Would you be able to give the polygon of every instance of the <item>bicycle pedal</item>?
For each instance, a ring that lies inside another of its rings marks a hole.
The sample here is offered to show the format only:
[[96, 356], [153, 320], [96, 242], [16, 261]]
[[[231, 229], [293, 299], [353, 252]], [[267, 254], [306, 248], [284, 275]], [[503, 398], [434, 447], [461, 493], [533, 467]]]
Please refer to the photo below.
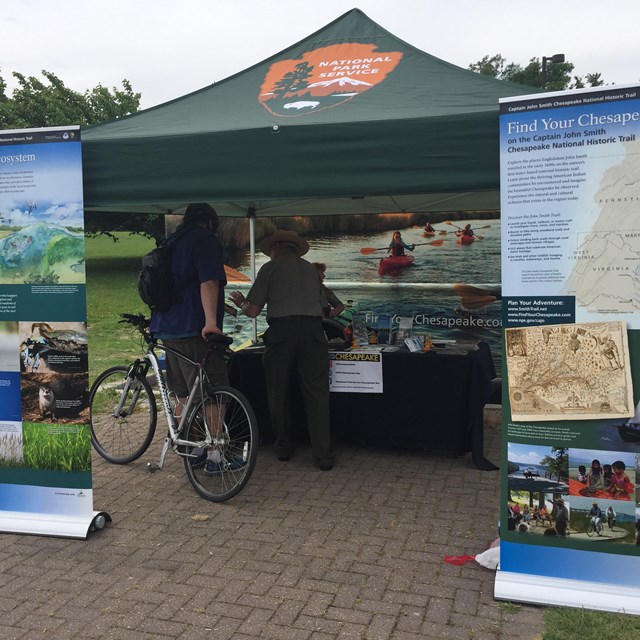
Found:
[[154, 473], [160, 470], [161, 470], [161, 468], [159, 464], [155, 463], [147, 463], [147, 472], [150, 473]]

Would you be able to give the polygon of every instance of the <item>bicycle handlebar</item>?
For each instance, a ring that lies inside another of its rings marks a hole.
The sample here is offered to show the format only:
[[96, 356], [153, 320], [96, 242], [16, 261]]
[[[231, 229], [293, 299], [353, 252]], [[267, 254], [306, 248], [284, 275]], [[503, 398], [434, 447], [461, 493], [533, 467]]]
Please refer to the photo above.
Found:
[[119, 316], [123, 319], [118, 322], [121, 323], [128, 323], [133, 325], [139, 327], [145, 328], [150, 326], [150, 318], [146, 318], [143, 314], [130, 314], [124, 313]]
[[[146, 317], [142, 314], [130, 314], [124, 313], [119, 315], [122, 319], [118, 323], [128, 323], [140, 329], [144, 334], [144, 330], [150, 328], [151, 319]], [[207, 341], [209, 345], [227, 347], [233, 342], [233, 338], [225, 334], [218, 334], [212, 333], [207, 335]]]

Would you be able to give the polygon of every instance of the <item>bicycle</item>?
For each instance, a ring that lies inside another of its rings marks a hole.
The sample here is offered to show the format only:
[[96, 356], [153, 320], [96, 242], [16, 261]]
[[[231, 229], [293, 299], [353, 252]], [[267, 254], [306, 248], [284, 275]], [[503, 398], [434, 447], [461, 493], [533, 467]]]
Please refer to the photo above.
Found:
[[602, 530], [603, 526], [599, 516], [586, 516], [589, 518], [589, 522], [587, 524], [586, 532], [589, 537], [592, 537], [596, 532], [598, 536], [602, 536]]
[[[121, 314], [119, 323], [129, 323], [139, 331], [146, 345], [146, 353], [128, 366], [116, 366], [103, 371], [92, 384], [89, 396], [91, 415], [91, 441], [98, 454], [111, 463], [127, 464], [141, 457], [152, 443], [157, 423], [157, 402], [148, 379], [151, 371], [156, 383], [168, 425], [168, 432], [157, 464], [148, 463], [148, 471], [162, 470], [167, 452], [171, 449], [183, 458], [187, 476], [199, 496], [214, 502], [226, 501], [236, 495], [248, 482], [257, 461], [258, 429], [254, 412], [246, 398], [232, 387], [211, 385], [204, 368], [209, 356], [216, 350], [228, 361], [232, 353], [228, 348], [233, 339], [223, 334], [210, 334], [207, 341], [210, 347], [202, 362], [195, 362], [176, 350], [160, 343], [149, 330], [150, 319], [141, 314]], [[197, 375], [178, 420], [174, 414], [175, 401], [168, 390], [155, 350], [173, 354], [196, 368]]]

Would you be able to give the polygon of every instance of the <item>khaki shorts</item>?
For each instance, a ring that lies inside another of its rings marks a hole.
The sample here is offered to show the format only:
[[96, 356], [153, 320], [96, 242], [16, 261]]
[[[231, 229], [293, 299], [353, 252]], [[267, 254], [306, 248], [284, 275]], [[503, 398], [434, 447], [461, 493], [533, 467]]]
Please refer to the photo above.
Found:
[[[179, 397], [187, 397], [197, 375], [197, 369], [187, 362], [168, 352], [166, 356], [167, 362], [167, 383], [169, 390], [173, 392]], [[162, 340], [163, 344], [175, 349], [193, 361], [201, 362], [209, 347], [200, 336], [169, 340]], [[229, 386], [229, 379], [226, 361], [215, 351], [209, 358], [205, 370], [209, 379], [214, 386]]]

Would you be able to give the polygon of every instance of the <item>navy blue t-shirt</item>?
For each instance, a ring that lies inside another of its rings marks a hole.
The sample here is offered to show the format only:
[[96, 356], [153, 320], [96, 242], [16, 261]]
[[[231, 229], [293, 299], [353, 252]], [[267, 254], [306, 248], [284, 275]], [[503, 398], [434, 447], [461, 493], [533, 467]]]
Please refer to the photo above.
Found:
[[200, 283], [216, 279], [219, 283], [217, 313], [217, 325], [222, 331], [224, 312], [224, 289], [226, 282], [221, 244], [214, 233], [202, 227], [197, 226], [177, 233], [180, 234], [171, 245], [171, 263], [173, 283], [176, 290], [180, 292], [181, 301], [165, 312], [152, 312], [151, 331], [161, 337], [183, 337], [200, 335], [205, 322], [205, 316], [200, 297]]

